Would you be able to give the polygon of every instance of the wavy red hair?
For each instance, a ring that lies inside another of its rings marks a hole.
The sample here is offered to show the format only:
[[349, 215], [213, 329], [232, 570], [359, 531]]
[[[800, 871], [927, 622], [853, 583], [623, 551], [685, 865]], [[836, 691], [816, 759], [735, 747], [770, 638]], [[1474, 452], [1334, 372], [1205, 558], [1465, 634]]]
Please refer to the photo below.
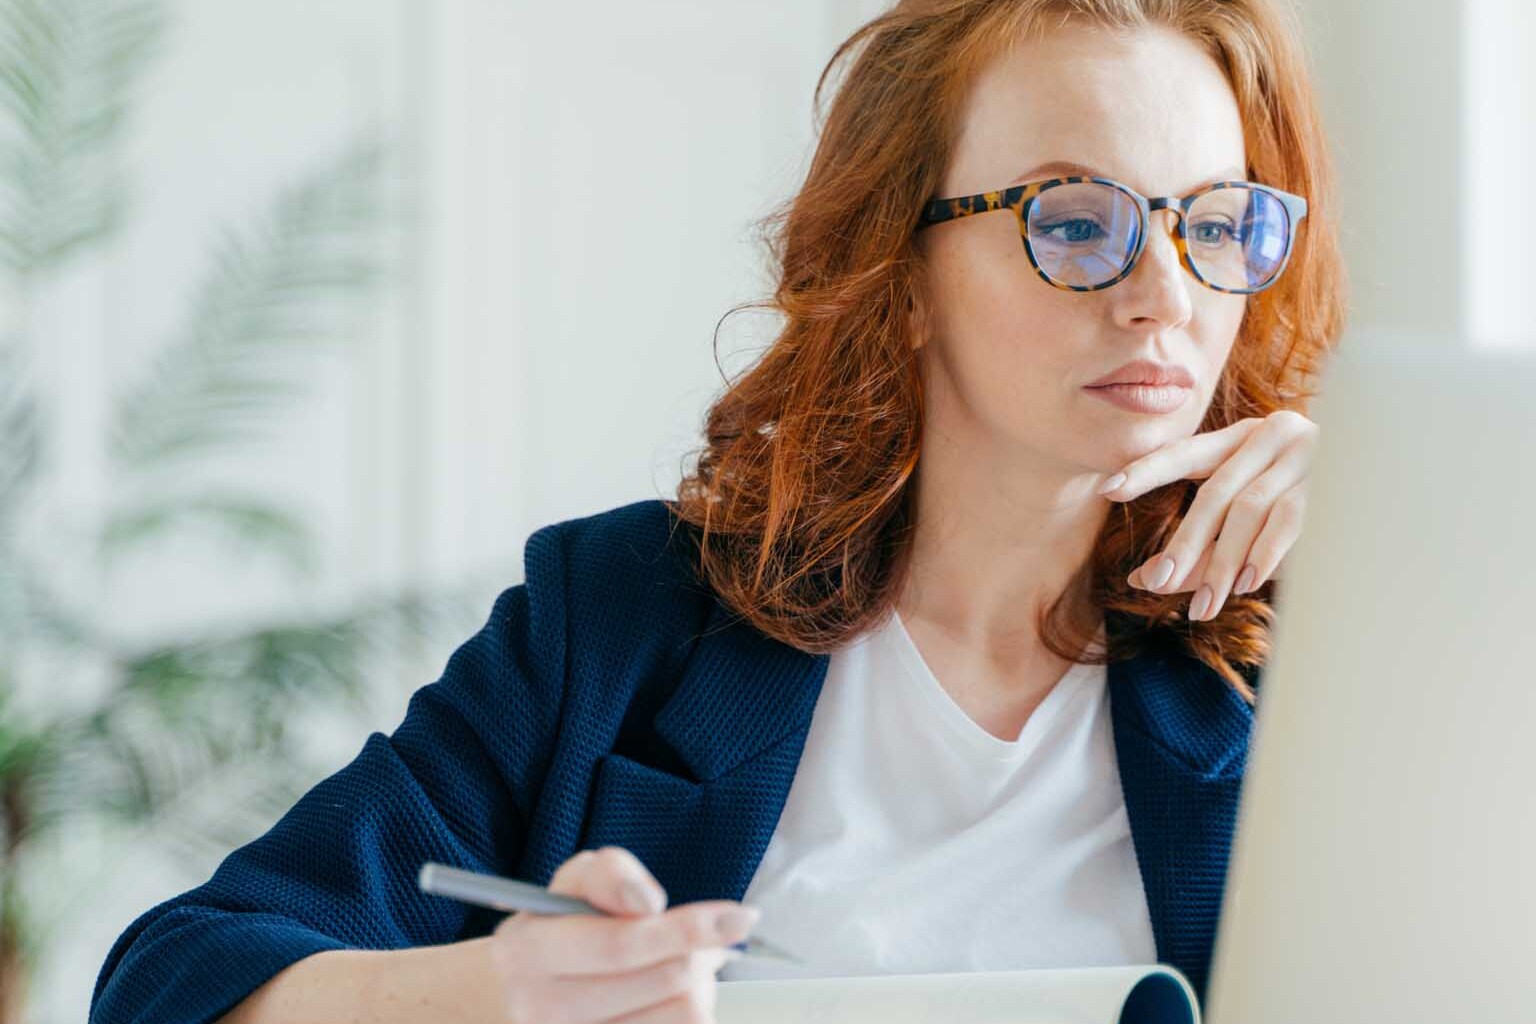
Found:
[[[853, 59], [827, 113], [804, 186], [762, 222], [778, 278], [772, 300], [736, 307], [768, 306], [783, 315], [783, 327], [760, 358], [728, 384], [707, 412], [704, 443], [669, 506], [680, 521], [695, 526], [699, 573], [721, 601], [763, 633], [807, 652], [829, 652], [890, 615], [908, 568], [924, 404], [913, 343], [925, 307], [921, 258], [912, 236], [923, 203], [934, 196], [951, 155], [964, 98], [981, 68], [1013, 40], [1033, 37], [1072, 17], [1120, 30], [1161, 24], [1190, 35], [1211, 53], [1228, 77], [1241, 114], [1251, 178], [1303, 195], [1310, 201], [1287, 271], [1275, 285], [1251, 298], [1200, 431], [1285, 409], [1306, 411], [1324, 358], [1344, 328], [1344, 276], [1336, 237], [1332, 172], [1294, 17], [1270, 0], [904, 0], [842, 41], [823, 69], [814, 92], [817, 108], [832, 72], [846, 56]], [[1207, 665], [1252, 704], [1257, 671], [1268, 658], [1275, 581], [1229, 600], [1210, 622], [1181, 618], [1187, 595], [1158, 595], [1129, 586], [1126, 575], [1166, 545], [1191, 502], [1199, 482], [1185, 479], [1115, 506], [1096, 540], [1093, 556], [1037, 623], [1042, 643], [1061, 658], [1102, 663], [1134, 655], [1155, 634], [1173, 634], [1184, 651]], [[1114, 625], [1106, 648], [1093, 647], [1095, 624], [1072, 621], [1068, 612], [1080, 587]]]

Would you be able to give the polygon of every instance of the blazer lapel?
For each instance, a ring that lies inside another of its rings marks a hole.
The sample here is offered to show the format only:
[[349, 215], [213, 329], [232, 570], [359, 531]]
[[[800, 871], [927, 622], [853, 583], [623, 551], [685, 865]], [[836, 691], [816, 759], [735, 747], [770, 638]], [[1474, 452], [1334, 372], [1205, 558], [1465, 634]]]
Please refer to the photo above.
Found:
[[680, 758], [694, 777], [681, 776], [617, 753], [604, 754], [598, 761], [584, 847], [622, 845], [636, 854], [668, 892], [669, 905], [701, 899], [742, 899], [775, 829], [792, 783], [830, 657], [808, 654], [765, 636], [712, 600], [704, 631], [684, 667], [681, 681], [653, 719], [653, 729]]
[[1153, 650], [1108, 666], [1113, 735], [1133, 844], [1144, 884], [1159, 960], [1180, 968], [1202, 1001], [1220, 912], [1247, 751], [1254, 714], [1242, 698], [1198, 661], [1181, 653]]
[[714, 601], [701, 638], [675, 692], [654, 718], [654, 728], [700, 780], [711, 781], [729, 773], [794, 732], [807, 730], [830, 657], [808, 654], [765, 636]]

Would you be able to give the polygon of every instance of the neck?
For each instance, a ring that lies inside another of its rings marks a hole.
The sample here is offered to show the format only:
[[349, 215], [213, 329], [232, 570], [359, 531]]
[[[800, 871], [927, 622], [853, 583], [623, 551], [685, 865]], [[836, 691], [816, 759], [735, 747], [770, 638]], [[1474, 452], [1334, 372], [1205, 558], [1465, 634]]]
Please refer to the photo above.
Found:
[[[920, 619], [975, 650], [1020, 652], [1038, 646], [1037, 616], [1071, 585], [1074, 577], [1092, 555], [1095, 541], [1112, 503], [1094, 493], [1104, 475], [1094, 470], [979, 449], [971, 440], [960, 444], [938, 431], [926, 431], [915, 478], [916, 512], [910, 570], [897, 607], [904, 619]], [[1097, 613], [1080, 590], [1071, 597], [1074, 618], [1094, 623]]]

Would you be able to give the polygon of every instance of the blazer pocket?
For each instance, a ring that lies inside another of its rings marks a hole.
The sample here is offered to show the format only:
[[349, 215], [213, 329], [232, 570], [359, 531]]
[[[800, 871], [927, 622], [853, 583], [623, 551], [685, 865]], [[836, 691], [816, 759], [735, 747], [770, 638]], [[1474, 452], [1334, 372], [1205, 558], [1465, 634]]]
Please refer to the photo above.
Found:
[[597, 760], [581, 847], [621, 846], [637, 856], [668, 892], [669, 906], [705, 899], [741, 899], [757, 869], [782, 809], [798, 748], [789, 748], [787, 739], [783, 748], [741, 764], [721, 776], [703, 781], [683, 777], [612, 751]]
[[692, 831], [704, 824], [705, 795], [711, 783], [686, 779], [612, 751], [600, 757], [596, 765], [582, 848], [616, 845], [629, 849], [650, 867], [652, 858], [686, 845]]

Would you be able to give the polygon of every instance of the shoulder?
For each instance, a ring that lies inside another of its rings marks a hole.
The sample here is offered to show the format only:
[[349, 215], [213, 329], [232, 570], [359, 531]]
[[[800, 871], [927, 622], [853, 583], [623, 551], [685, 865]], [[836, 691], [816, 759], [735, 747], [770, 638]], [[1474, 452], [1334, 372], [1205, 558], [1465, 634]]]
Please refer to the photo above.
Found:
[[524, 552], [525, 596], [530, 616], [530, 641], [561, 662], [558, 674], [567, 685], [589, 681], [605, 690], [675, 663], [701, 633], [714, 602], [711, 592], [696, 573], [696, 529], [676, 516], [663, 499], [646, 499], [544, 525], [529, 535]]
[[662, 501], [650, 499], [544, 525], [533, 531], [524, 543], [524, 580], [502, 589], [484, 625], [453, 652], [440, 679], [413, 698], [424, 707], [446, 705], [481, 734], [504, 774], [516, 780], [517, 793], [535, 793], [560, 736], [597, 737], [612, 732], [612, 715], [625, 713], [639, 691], [675, 678], [708, 616], [712, 601], [689, 568], [687, 528]]
[[568, 616], [579, 617], [600, 609], [610, 616], [651, 611], [657, 602], [707, 603], [709, 593], [694, 570], [695, 528], [678, 518], [662, 499], [645, 499], [544, 525], [531, 534], [524, 549], [524, 578], [530, 589], [563, 596]]
[[579, 517], [568, 518], [539, 528], [531, 534], [525, 552], [525, 568], [530, 575], [551, 567], [547, 560], [557, 552], [569, 582], [579, 588], [593, 583], [600, 587], [620, 587], [661, 582], [676, 585], [696, 582], [690, 555], [693, 527], [679, 519], [662, 499], [643, 499]]
[[574, 681], [608, 669], [626, 654], [660, 642], [679, 643], [707, 618], [712, 598], [691, 568], [691, 527], [677, 518], [663, 501], [650, 498], [535, 528], [523, 544], [523, 580], [502, 589], [483, 628], [454, 655], [453, 661], [502, 667], [489, 675], [508, 670], [517, 672], [550, 703]]

